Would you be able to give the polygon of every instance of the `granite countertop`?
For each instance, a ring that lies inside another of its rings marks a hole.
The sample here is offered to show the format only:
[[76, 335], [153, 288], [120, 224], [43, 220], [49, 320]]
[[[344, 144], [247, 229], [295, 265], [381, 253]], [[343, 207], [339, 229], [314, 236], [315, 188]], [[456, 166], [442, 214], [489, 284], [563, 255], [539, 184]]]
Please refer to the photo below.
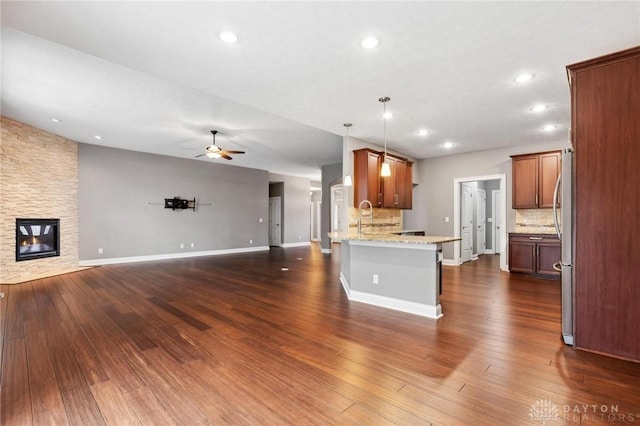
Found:
[[332, 240], [362, 241], [375, 242], [406, 243], [407, 244], [436, 244], [457, 241], [462, 239], [458, 237], [428, 236], [398, 235], [399, 234], [385, 233], [380, 233], [364, 234], [360, 235], [356, 234], [349, 234], [334, 232], [328, 234]]

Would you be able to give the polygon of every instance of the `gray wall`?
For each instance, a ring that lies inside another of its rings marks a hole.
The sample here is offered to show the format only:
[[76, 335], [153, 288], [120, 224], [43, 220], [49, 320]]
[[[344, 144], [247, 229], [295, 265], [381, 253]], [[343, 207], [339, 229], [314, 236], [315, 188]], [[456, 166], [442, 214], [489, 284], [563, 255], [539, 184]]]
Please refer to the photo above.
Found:
[[[414, 192], [414, 208], [415, 212], [411, 215], [405, 215], [404, 228], [425, 229], [428, 235], [454, 236], [454, 214], [453, 185], [454, 179], [461, 178], [503, 174], [507, 176], [505, 199], [507, 207], [507, 214], [505, 220], [507, 227], [507, 232], [513, 232], [515, 225], [515, 212], [510, 208], [512, 191], [511, 168], [510, 155], [540, 152], [564, 148], [569, 146], [568, 141], [558, 141], [525, 145], [426, 159], [419, 161], [418, 181], [419, 185]], [[446, 259], [453, 259], [453, 243], [443, 244], [443, 254]], [[444, 222], [448, 215], [450, 222]]]
[[321, 247], [324, 252], [331, 249], [331, 242], [327, 234], [331, 231], [331, 186], [337, 183], [342, 183], [342, 163], [337, 163], [335, 164], [322, 166], [321, 170], [322, 178], [322, 195], [321, 218]]
[[[199, 251], [268, 246], [268, 172], [261, 170], [236, 167], [217, 162], [197, 161], [83, 144], [79, 144], [79, 210], [80, 260], [140, 256]], [[196, 210], [173, 211], [164, 207], [164, 199], [175, 196], [188, 199], [196, 198], [199, 203], [212, 204], [197, 206]], [[98, 248], [103, 248], [104, 254], [98, 254]]]
[[282, 197], [282, 245], [310, 242], [310, 191], [311, 181], [307, 178], [296, 177], [277, 174], [269, 174], [269, 181], [272, 183], [283, 183], [284, 193]]

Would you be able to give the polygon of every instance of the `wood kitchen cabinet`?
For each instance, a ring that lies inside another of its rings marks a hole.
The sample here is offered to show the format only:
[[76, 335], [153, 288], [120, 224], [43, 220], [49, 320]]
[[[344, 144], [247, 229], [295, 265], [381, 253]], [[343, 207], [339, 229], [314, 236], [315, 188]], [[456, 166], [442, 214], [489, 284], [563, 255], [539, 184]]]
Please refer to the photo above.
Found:
[[365, 149], [354, 150], [354, 207], [359, 206], [360, 202], [365, 199], [371, 201], [374, 207], [412, 209], [412, 162], [397, 156], [387, 154], [387, 158], [391, 171], [391, 176], [385, 177], [380, 177], [380, 171], [383, 159], [384, 153], [365, 148]]
[[637, 241], [637, 232], [640, 227], [640, 184], [640, 72], [640, 46], [630, 49], [567, 66], [572, 99], [571, 136], [574, 153], [574, 212], [575, 254], [573, 259], [574, 283], [574, 344], [577, 348], [640, 362], [640, 284], [640, 245]]
[[556, 279], [560, 279], [560, 273], [553, 268], [553, 264], [561, 260], [561, 246], [560, 241], [554, 234], [531, 234], [509, 233], [509, 266], [510, 272], [520, 273], [542, 278]]
[[[549, 152], [537, 153], [522, 155], [512, 156], [512, 208], [517, 209], [549, 208], [553, 207], [553, 197], [557, 178], [561, 170], [561, 151], [553, 151]], [[561, 204], [558, 199], [558, 206]]]
[[385, 177], [381, 177], [383, 197], [383, 203], [382, 207], [389, 208], [412, 209], [412, 163], [404, 159], [396, 158], [387, 154], [387, 162], [390, 164], [391, 176]]
[[374, 207], [382, 207], [382, 196], [380, 176], [380, 171], [382, 160], [380, 153], [369, 149], [360, 149], [354, 151], [354, 174], [353, 178], [354, 192], [354, 207], [358, 207], [361, 201], [365, 200], [369, 200]]

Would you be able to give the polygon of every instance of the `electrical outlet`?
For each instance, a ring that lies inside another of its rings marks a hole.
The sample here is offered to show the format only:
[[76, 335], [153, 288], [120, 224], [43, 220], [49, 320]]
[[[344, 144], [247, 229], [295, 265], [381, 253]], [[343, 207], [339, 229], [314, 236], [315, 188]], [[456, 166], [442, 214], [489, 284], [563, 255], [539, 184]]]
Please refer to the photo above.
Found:
[[4, 292], [0, 292], [0, 299], [1, 299], [5, 297], [5, 293]]
[[251, 238], [249, 241], [250, 244], [253, 244], [253, 240]]
[[447, 216], [446, 218], [445, 216], [445, 222], [447, 222], [447, 224], [450, 220], [451, 219]]
[[98, 254], [103, 254], [103, 248], [98, 248]]
[[263, 222], [263, 218], [259, 218], [258, 221], [258, 222], [262, 223]]
[[180, 248], [183, 249], [184, 247], [184, 243], [180, 243]]
[[379, 275], [377, 274], [373, 274], [373, 284], [379, 284]]
[[193, 248], [195, 247], [195, 243], [192, 242], [190, 245], [192, 249]]
[[298, 236], [298, 240], [300, 241], [301, 240], [301, 236]]

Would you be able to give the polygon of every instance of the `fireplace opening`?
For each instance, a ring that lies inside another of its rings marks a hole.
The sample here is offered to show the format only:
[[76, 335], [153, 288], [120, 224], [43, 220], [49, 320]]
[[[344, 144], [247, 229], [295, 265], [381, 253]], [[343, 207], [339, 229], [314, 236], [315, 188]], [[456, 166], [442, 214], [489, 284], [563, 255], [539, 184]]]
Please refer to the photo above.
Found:
[[16, 221], [16, 261], [22, 261], [40, 258], [56, 256], [60, 255], [59, 219], [25, 219], [18, 218]]

